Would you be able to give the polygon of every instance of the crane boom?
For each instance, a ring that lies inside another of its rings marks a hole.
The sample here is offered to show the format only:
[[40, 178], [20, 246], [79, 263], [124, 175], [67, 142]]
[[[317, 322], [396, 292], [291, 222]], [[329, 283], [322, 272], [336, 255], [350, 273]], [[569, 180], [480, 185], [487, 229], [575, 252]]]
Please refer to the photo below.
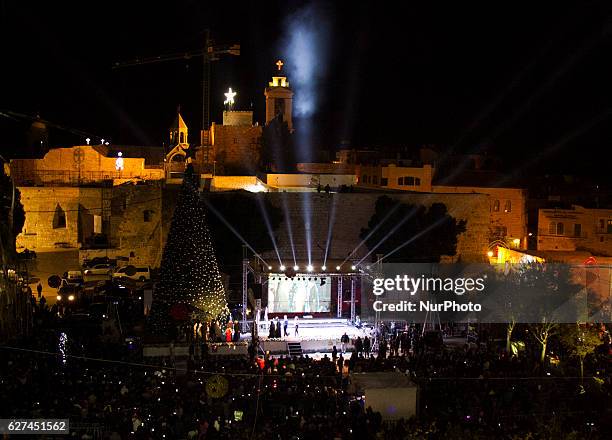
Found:
[[210, 63], [219, 60], [219, 55], [227, 55], [240, 56], [240, 44], [228, 44], [214, 45], [210, 37], [210, 30], [205, 30], [205, 43], [203, 49], [183, 52], [179, 52], [156, 56], [137, 58], [131, 60], [115, 62], [112, 68], [113, 70], [136, 66], [145, 65], [178, 60], [187, 60], [198, 57], [203, 57], [203, 82], [202, 107], [203, 111], [202, 120], [202, 129], [207, 130], [210, 126]]

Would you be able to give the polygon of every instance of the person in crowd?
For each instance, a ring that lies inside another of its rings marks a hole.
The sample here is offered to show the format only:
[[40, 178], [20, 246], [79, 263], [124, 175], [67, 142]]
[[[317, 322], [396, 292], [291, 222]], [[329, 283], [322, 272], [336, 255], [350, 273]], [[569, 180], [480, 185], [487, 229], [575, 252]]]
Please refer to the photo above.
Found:
[[347, 345], [349, 342], [349, 338], [346, 332], [341, 336], [341, 352], [344, 354], [346, 351]]
[[289, 323], [287, 315], [285, 313], [284, 317], [283, 326], [283, 333], [285, 337], [289, 336], [288, 327]]
[[364, 338], [363, 342], [363, 346], [364, 356], [365, 358], [369, 358], [371, 348], [371, 344], [370, 339], [367, 335]]

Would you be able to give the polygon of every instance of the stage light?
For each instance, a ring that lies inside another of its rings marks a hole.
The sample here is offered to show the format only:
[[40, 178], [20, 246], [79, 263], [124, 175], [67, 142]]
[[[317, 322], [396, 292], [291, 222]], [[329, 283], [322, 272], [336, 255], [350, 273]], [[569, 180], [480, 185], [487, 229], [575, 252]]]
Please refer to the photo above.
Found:
[[326, 270], [326, 266], [324, 264], [321, 268], [322, 271], [325, 271]]
[[272, 266], [268, 266], [268, 270], [272, 270]]
[[285, 271], [286, 267], [283, 265], [282, 265], [279, 267], [280, 271]]
[[296, 265], [292, 268], [296, 271], [299, 270], [299, 266], [297, 265]]
[[351, 268], [351, 270], [356, 270], [356, 266], [354, 265], [352, 265]]
[[308, 265], [307, 267], [307, 271], [310, 272], [312, 272], [314, 268], [313, 267], [312, 265]]
[[493, 257], [494, 254], [493, 251], [488, 251], [487, 254], [488, 257]]
[[339, 271], [341, 268], [341, 266], [336, 266], [336, 270]]

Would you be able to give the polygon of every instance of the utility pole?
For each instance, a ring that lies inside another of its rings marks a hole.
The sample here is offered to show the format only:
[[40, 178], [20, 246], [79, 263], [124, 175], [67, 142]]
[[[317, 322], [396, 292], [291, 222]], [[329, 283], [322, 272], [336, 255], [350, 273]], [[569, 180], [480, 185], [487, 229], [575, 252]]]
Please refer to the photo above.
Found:
[[181, 60], [187, 60], [197, 57], [203, 57], [203, 79], [202, 108], [202, 130], [208, 130], [210, 126], [210, 87], [211, 63], [220, 59], [220, 56], [225, 54], [236, 56], [240, 55], [240, 44], [225, 44], [215, 45], [210, 36], [210, 30], [206, 28], [204, 39], [204, 47], [198, 50], [181, 52], [142, 58], [136, 58], [131, 60], [115, 62], [113, 66], [114, 70], [123, 68], [163, 62]]

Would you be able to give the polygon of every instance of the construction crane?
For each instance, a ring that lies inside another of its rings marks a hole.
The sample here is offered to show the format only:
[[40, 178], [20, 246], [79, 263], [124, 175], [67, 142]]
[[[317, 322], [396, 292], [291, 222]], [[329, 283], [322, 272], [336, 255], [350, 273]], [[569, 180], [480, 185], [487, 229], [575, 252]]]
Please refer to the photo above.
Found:
[[238, 56], [240, 55], [240, 44], [225, 44], [215, 45], [213, 41], [210, 37], [210, 32], [207, 28], [205, 35], [204, 47], [198, 50], [174, 53], [150, 57], [138, 58], [132, 60], [115, 62], [112, 69], [118, 69], [162, 62], [181, 60], [188, 60], [197, 57], [203, 57], [203, 84], [202, 107], [203, 111], [202, 120], [202, 129], [207, 130], [210, 126], [210, 67], [212, 62], [218, 61], [220, 56], [224, 54]]

